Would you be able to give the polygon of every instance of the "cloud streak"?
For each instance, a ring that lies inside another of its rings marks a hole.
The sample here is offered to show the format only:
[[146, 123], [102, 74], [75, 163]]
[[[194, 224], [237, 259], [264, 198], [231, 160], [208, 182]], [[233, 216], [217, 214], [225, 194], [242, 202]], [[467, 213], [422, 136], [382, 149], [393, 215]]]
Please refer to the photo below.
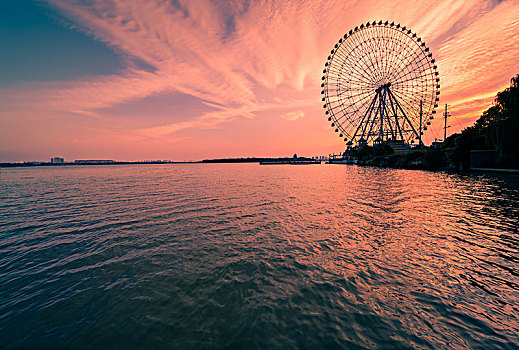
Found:
[[[421, 35], [437, 58], [442, 81], [442, 100], [452, 103], [455, 111], [463, 112], [463, 121], [468, 124], [488, 103], [486, 96], [505, 86], [510, 77], [519, 70], [516, 54], [519, 50], [519, 7], [517, 1], [441, 1], [425, 3], [417, 0], [398, 0], [382, 5], [377, 1], [237, 1], [181, 0], [177, 1], [153, 0], [47, 0], [48, 4], [61, 12], [70, 22], [70, 26], [104, 43], [126, 58], [129, 66], [123, 71], [101, 77], [76, 81], [8, 86], [1, 89], [4, 112], [0, 112], [0, 119], [37, 110], [51, 112], [57, 111], [110, 121], [112, 116], [103, 110], [161, 93], [178, 92], [193, 96], [203, 104], [212, 108], [210, 112], [204, 111], [190, 120], [177, 121], [174, 115], [169, 123], [157, 123], [151, 117], [148, 128], [132, 129], [122, 123], [117, 129], [147, 138], [160, 138], [189, 129], [214, 128], [241, 118], [253, 118], [260, 112], [278, 113], [288, 120], [297, 120], [308, 114], [307, 107], [320, 104], [319, 86], [322, 66], [330, 49], [342, 34], [354, 26], [369, 20], [388, 18], [405, 24]], [[325, 116], [317, 115], [324, 122]]]

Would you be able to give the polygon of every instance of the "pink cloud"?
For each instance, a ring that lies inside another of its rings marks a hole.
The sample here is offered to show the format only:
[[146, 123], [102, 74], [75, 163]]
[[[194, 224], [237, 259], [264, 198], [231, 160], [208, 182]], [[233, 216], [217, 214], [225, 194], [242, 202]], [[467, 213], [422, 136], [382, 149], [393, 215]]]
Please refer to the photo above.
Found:
[[[178, 7], [164, 0], [48, 0], [49, 4], [63, 13], [70, 21], [70, 25], [105, 43], [126, 58], [129, 64], [126, 70], [102, 77], [73, 81], [5, 86], [0, 89], [3, 110], [0, 114], [0, 121], [16, 115], [21, 118], [37, 110], [47, 115], [57, 112], [83, 116], [107, 122], [96, 126], [117, 133], [126, 133], [143, 140], [171, 138], [171, 134], [193, 130], [222, 127], [242, 118], [253, 118], [262, 113], [277, 113], [288, 120], [317, 118], [326, 126], [324, 114], [308, 113], [320, 104], [320, 78], [324, 62], [331, 48], [342, 34], [358, 24], [376, 19], [388, 19], [405, 24], [417, 32], [429, 45], [438, 62], [442, 87], [441, 103], [449, 102], [464, 126], [470, 124], [487, 105], [497, 90], [506, 86], [509, 78], [519, 72], [516, 54], [519, 50], [519, 7], [515, 1], [505, 1], [496, 5], [493, 1], [441, 1], [425, 3], [418, 0], [398, 0], [382, 4], [378, 1], [255, 1], [248, 3], [237, 1], [178, 1]], [[101, 110], [169, 91], [191, 95], [212, 108], [187, 121], [164, 123], [158, 126], [151, 119], [147, 127], [135, 129], [110, 122], [112, 115]], [[331, 130], [328, 136], [336, 141], [337, 149], [344, 145]], [[131, 62], [144, 62], [153, 69], [145, 70]], [[441, 130], [441, 121], [437, 118], [430, 130]], [[430, 132], [425, 139], [429, 142], [437, 136]]]
[[293, 112], [289, 112], [283, 115], [282, 114], [282, 118], [287, 119], [285, 120], [294, 121], [303, 118], [305, 115], [306, 114], [302, 111], [297, 111]]

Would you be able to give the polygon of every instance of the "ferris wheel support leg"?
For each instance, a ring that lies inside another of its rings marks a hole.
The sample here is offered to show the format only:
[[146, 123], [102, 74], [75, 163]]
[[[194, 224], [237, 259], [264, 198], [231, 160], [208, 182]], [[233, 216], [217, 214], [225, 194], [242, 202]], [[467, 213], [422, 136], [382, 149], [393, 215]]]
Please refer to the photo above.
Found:
[[[372, 101], [370, 105], [366, 111], [361, 121], [357, 127], [351, 139], [354, 140], [357, 135], [357, 134], [364, 122], [364, 120], [366, 120], [366, 127], [365, 127], [361, 137], [363, 137], [364, 134], [368, 124], [371, 117], [371, 114], [375, 105], [377, 98], [377, 96], [375, 96]], [[368, 117], [367, 120], [366, 119], [366, 117]]]
[[384, 87], [382, 96], [381, 100], [380, 117], [380, 125], [379, 138], [382, 143], [383, 140], [383, 132], [384, 118], [384, 114], [386, 107], [386, 96], [388, 88], [389, 87]]
[[[378, 103], [375, 113], [373, 117], [369, 131], [366, 136], [366, 141], [369, 141], [369, 137], [374, 134], [372, 134], [374, 124], [377, 119], [377, 115], [380, 115], [381, 103], [381, 99], [382, 97], [380, 91], [377, 91]], [[364, 132], [363, 135], [364, 137]]]
[[396, 139], [396, 132], [398, 132], [402, 140], [404, 140], [404, 135], [403, 137], [402, 129], [398, 121], [398, 119], [397, 110], [396, 110], [392, 99], [390, 97], [389, 102], [390, 100], [391, 109], [393, 113], [395, 121], [395, 130], [396, 128], [395, 137]]
[[411, 122], [410, 121], [400, 105], [398, 101], [394, 96], [392, 92], [388, 89], [389, 94], [390, 94], [396, 103], [397, 106], [400, 110], [403, 116], [412, 129], [414, 133], [418, 138], [419, 136], [419, 134], [418, 133]]
[[[388, 128], [389, 126], [389, 130], [392, 139], [396, 139], [396, 130], [394, 130], [393, 127], [392, 122], [391, 124], [390, 111], [388, 110], [388, 104], [392, 104], [390, 98], [387, 103], [385, 112]], [[388, 139], [389, 137], [389, 132], [388, 134]], [[396, 127], [394, 128], [396, 129]]]

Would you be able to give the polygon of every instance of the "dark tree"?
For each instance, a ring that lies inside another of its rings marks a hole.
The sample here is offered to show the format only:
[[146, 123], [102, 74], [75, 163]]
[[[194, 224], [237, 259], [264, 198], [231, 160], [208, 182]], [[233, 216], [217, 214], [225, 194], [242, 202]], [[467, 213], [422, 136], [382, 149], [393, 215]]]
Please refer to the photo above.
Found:
[[495, 99], [495, 105], [486, 110], [476, 122], [474, 125], [465, 129], [459, 134], [452, 135], [444, 143], [443, 148], [448, 150], [452, 161], [456, 164], [462, 164], [464, 168], [468, 169], [470, 160], [470, 150], [493, 149], [496, 151], [496, 165], [502, 167], [519, 168], [519, 74], [512, 78], [510, 87], [498, 93]]

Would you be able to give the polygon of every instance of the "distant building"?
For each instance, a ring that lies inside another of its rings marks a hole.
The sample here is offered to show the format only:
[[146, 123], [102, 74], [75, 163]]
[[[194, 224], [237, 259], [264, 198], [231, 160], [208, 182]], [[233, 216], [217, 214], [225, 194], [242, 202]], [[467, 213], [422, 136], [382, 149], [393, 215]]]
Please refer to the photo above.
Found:
[[109, 164], [114, 163], [114, 160], [75, 160], [74, 163], [77, 164]]
[[409, 152], [409, 146], [401, 140], [389, 140], [385, 142], [392, 148], [395, 154], [405, 154]]
[[51, 159], [51, 163], [54, 164], [63, 164], [64, 162], [64, 158], [58, 157], [52, 157]]

